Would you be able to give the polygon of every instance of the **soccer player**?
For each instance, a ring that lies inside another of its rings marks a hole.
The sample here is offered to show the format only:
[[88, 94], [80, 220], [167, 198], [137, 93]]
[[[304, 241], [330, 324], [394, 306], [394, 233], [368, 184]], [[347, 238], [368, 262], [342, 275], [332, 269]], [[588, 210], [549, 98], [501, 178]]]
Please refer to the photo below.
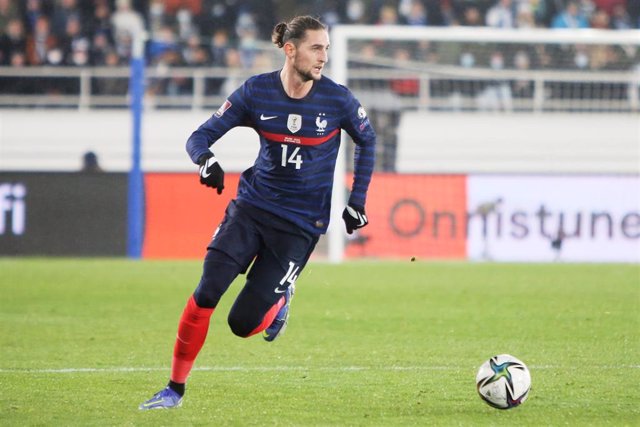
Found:
[[220, 163], [210, 150], [210, 146], [235, 126], [251, 126], [259, 135], [260, 147], [255, 164], [241, 174], [236, 199], [229, 203], [222, 221], [208, 247], [200, 282], [188, 301], [180, 319], [174, 349], [169, 384], [140, 406], [141, 410], [181, 406], [187, 379], [197, 356], [205, 341], [211, 317], [220, 299], [237, 275], [248, 271], [245, 284], [230, 310], [227, 320], [233, 333], [241, 337], [249, 337], [259, 333], [269, 342], [278, 337], [286, 327], [295, 282], [308, 260], [321, 234], [326, 232], [329, 221], [334, 169], [340, 143], [340, 132], [343, 128], [355, 142], [354, 175], [350, 197], [342, 215], [348, 234], [368, 224], [365, 209], [366, 195], [373, 169], [376, 136], [362, 107], [348, 89], [323, 76], [322, 71], [328, 60], [329, 36], [326, 26], [313, 17], [299, 16], [287, 23], [281, 22], [274, 27], [272, 38], [275, 45], [283, 49], [285, 61], [281, 70], [251, 77], [227, 99], [212, 117], [193, 132], [187, 142], [187, 151], [193, 162], [199, 165], [200, 182], [221, 194], [224, 188], [224, 173]]

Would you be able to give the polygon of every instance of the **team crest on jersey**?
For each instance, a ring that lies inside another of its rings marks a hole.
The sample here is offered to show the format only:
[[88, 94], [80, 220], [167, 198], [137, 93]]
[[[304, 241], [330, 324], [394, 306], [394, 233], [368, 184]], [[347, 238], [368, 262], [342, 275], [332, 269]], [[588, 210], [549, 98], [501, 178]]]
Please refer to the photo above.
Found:
[[215, 116], [219, 118], [223, 116], [223, 115], [232, 105], [232, 103], [227, 99], [214, 114]]
[[317, 127], [316, 131], [318, 135], [320, 135], [324, 134], [326, 127], [328, 123], [326, 119], [324, 118], [325, 114], [326, 113], [319, 113], [316, 119], [315, 123]]
[[302, 125], [302, 119], [301, 115], [295, 114], [289, 114], [287, 124], [288, 129], [292, 132], [290, 133], [295, 133], [301, 129]]

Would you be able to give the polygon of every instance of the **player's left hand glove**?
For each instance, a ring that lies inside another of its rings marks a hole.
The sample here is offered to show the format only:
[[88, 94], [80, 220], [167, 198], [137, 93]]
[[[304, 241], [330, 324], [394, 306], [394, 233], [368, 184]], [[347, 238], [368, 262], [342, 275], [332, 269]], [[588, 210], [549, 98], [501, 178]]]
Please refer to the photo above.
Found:
[[208, 153], [201, 156], [199, 160], [199, 172], [201, 184], [217, 189], [217, 193], [221, 194], [224, 188], [224, 172], [216, 158], [212, 154]]
[[363, 207], [356, 206], [352, 205], [347, 205], [343, 212], [342, 217], [345, 223], [347, 233], [351, 235], [354, 230], [364, 227], [368, 224], [368, 220]]

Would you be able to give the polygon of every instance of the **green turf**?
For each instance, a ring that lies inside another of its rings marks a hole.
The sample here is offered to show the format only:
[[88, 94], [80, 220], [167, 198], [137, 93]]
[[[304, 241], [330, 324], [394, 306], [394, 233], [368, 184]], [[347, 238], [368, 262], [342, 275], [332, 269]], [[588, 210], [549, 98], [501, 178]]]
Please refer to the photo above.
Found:
[[[362, 262], [335, 266], [313, 262], [300, 277], [288, 333], [270, 345], [257, 336], [247, 340], [233, 337], [226, 324], [226, 315], [242, 281], [236, 281], [215, 312], [209, 337], [192, 373], [183, 407], [178, 410], [139, 412], [137, 406], [166, 383], [178, 317], [198, 278], [200, 262], [138, 262], [122, 260], [84, 260], [0, 259], [0, 425], [152, 425], [309, 425], [442, 426], [640, 425], [640, 267], [636, 265], [579, 265]], [[486, 358], [499, 353], [512, 353], [530, 366], [533, 383], [530, 399], [518, 408], [506, 412], [490, 408], [477, 397], [474, 382], [477, 368]]]

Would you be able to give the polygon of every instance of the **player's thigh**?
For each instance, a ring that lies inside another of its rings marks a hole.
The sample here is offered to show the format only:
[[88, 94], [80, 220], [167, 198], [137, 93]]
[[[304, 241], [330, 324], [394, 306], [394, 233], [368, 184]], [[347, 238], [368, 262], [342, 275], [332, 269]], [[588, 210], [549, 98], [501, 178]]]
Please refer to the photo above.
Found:
[[244, 273], [260, 249], [261, 242], [261, 238], [258, 227], [253, 219], [239, 208], [233, 199], [226, 208], [223, 220], [216, 231], [208, 247], [224, 253], [237, 262], [241, 267], [241, 272]]
[[227, 254], [215, 249], [209, 249], [204, 259], [202, 275], [194, 293], [194, 297], [198, 306], [203, 307], [212, 308], [216, 307], [220, 299], [240, 272], [242, 271], [243, 267]]
[[247, 276], [246, 282], [236, 299], [229, 313], [229, 323], [235, 333], [241, 336], [246, 336], [261, 323], [268, 310], [284, 296], [288, 287], [293, 284], [306, 264], [317, 242], [317, 237], [304, 234], [299, 235], [283, 234], [274, 230], [262, 230], [264, 243], [260, 248]]
[[299, 235], [277, 233], [277, 236], [266, 236], [264, 245], [262, 245], [247, 276], [247, 282], [245, 287], [251, 290], [253, 294], [260, 295], [262, 299], [273, 304], [283, 296], [289, 286], [295, 282], [307, 263], [317, 241], [317, 237], [305, 234]]

